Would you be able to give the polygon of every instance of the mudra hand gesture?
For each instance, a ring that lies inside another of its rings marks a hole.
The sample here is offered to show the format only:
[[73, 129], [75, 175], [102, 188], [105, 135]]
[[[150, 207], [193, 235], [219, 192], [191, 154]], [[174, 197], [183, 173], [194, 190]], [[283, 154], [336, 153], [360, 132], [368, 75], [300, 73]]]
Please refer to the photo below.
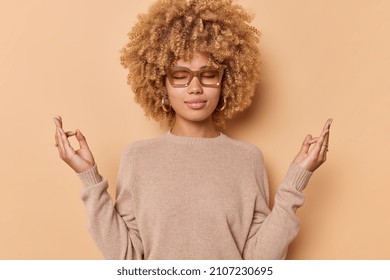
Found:
[[[95, 164], [93, 156], [88, 146], [85, 138], [82, 133], [78, 130], [65, 132], [62, 127], [62, 120], [60, 116], [54, 118], [54, 120], [56, 127], [55, 139], [56, 143], [55, 145], [58, 149], [59, 153], [61, 159], [67, 163], [75, 172], [80, 173], [88, 170], [92, 168]], [[75, 150], [70, 144], [68, 138], [69, 137], [75, 135], [79, 143], [79, 149]]]
[[[56, 125], [56, 134], [55, 132], [56, 146], [58, 147], [60, 158], [68, 164], [75, 172], [80, 173], [91, 169], [95, 164], [93, 156], [89, 148], [85, 138], [79, 130], [65, 132], [62, 127], [62, 120], [60, 116], [53, 118]], [[313, 138], [311, 134], [307, 135], [298, 154], [295, 158], [293, 162], [297, 164], [308, 171], [313, 172], [326, 161], [326, 155], [328, 150], [330, 126], [333, 120], [332, 119], [328, 119], [320, 136]], [[70, 145], [68, 138], [75, 135], [80, 147], [77, 151]], [[310, 146], [314, 144], [314, 146], [310, 151]]]
[[[329, 137], [330, 127], [333, 120], [332, 119], [328, 119], [323, 128], [322, 134], [318, 137], [313, 138], [311, 134], [307, 135], [300, 150], [298, 154], [295, 158], [293, 162], [297, 164], [308, 171], [313, 172], [326, 161], [326, 156], [328, 151]], [[310, 146], [314, 144], [314, 146], [310, 151]]]

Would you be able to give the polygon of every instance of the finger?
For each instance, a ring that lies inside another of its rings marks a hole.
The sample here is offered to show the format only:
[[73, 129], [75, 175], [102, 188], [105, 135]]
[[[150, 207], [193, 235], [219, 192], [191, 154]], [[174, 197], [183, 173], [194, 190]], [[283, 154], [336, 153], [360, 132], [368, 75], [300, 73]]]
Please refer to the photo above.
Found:
[[57, 117], [59, 121], [61, 123], [61, 127], [63, 123], [62, 121], [62, 117], [58, 115]]
[[[316, 155], [314, 156], [318, 157], [321, 150], [322, 146], [324, 143], [326, 137], [329, 132], [329, 130], [325, 129], [318, 138], [318, 140], [315, 145], [312, 151], [313, 155]], [[325, 145], [327, 145], [326, 143]]]
[[300, 152], [302, 154], [307, 154], [309, 150], [310, 146], [310, 144], [309, 144], [312, 139], [312, 134], [311, 136], [310, 134], [306, 136], [303, 142]]
[[59, 138], [58, 133], [58, 127], [60, 126], [60, 122], [58, 121], [57, 117], [54, 117], [53, 120], [55, 124], [56, 128], [55, 135], [55, 146], [58, 147]]
[[[329, 118], [325, 124], [323, 130], [324, 131], [330, 131], [331, 123], [332, 125], [333, 119], [331, 118]], [[328, 134], [329, 136], [329, 133]]]
[[320, 160], [321, 158], [324, 162], [326, 160], [326, 156], [328, 151], [329, 143], [330, 128], [331, 124], [333, 121], [333, 119], [328, 119], [327, 123], [325, 125], [326, 129], [327, 127], [327, 132], [324, 138], [324, 142], [322, 144], [321, 149], [319, 154]]
[[326, 122], [323, 128], [323, 131], [328, 130], [329, 130], [331, 125], [333, 121], [332, 117], [331, 119], [330, 117]]
[[[55, 117], [54, 116], [54, 120], [55, 122], [57, 127], [61, 127], [62, 129], [62, 118], [59, 116]], [[76, 135], [76, 131], [68, 131], [66, 132], [65, 133], [67, 137], [68, 137]]]
[[57, 116], [56, 118], [58, 122], [60, 127], [63, 128], [63, 124], [62, 117], [61, 116]]
[[324, 126], [321, 134], [318, 140], [317, 144], [318, 144], [322, 145], [316, 148], [321, 148], [323, 144], [328, 145], [328, 142], [325, 140], [328, 140], [329, 135], [330, 127], [333, 121], [333, 119], [329, 118], [326, 122]]
[[59, 117], [54, 117], [53, 119], [55, 123], [56, 127], [62, 127], [62, 123], [61, 122], [58, 118]]
[[[321, 140], [321, 145], [320, 149], [319, 156], [323, 156], [323, 151], [327, 151], [329, 145], [329, 141], [330, 127], [333, 121], [333, 119], [329, 118], [331, 119], [328, 119], [324, 126], [323, 131], [321, 135], [322, 137], [323, 135], [323, 140]], [[323, 148], [324, 147], [326, 148]]]
[[70, 137], [76, 135], [77, 132], [75, 131], [68, 131], [64, 133], [67, 135], [65, 136]]
[[329, 146], [329, 138], [331, 125], [333, 121], [334, 120], [330, 118], [329, 120], [328, 118], [327, 124], [328, 124], [327, 128], [329, 132], [328, 133], [326, 136], [325, 142], [327, 146], [328, 144]]
[[81, 131], [77, 129], [76, 132], [76, 139], [78, 140], [80, 147], [80, 149], [87, 148], [85, 149], [89, 149], [85, 136], [80, 132]]
[[323, 142], [322, 146], [326, 146], [327, 149], [329, 145], [329, 139], [330, 131], [329, 129], [324, 138], [324, 142]]
[[58, 128], [56, 126], [55, 137], [55, 147], [59, 147], [59, 139], [60, 137], [58, 132]]
[[59, 153], [60, 157], [63, 159], [64, 152], [64, 148], [63, 143], [61, 138], [61, 134], [59, 130], [59, 128], [57, 128], [56, 131], [56, 137], [57, 145], [56, 143]]
[[73, 148], [70, 144], [68, 139], [65, 133], [62, 128], [58, 128], [60, 135], [61, 139], [60, 143], [62, 144], [62, 148], [63, 148], [64, 155], [67, 154], [72, 154], [74, 153], [74, 149]]
[[329, 130], [325, 137], [324, 143], [322, 144], [321, 149], [320, 151], [318, 160], [323, 163], [324, 162], [326, 161], [327, 157], [327, 152], [329, 151], [328, 148]]
[[325, 144], [324, 143], [321, 147], [318, 157], [319, 162], [320, 161], [324, 161], [323, 162], [326, 160], [326, 156], [328, 151], [328, 146]]
[[319, 138], [317, 137], [313, 138], [307, 143], [311, 145], [312, 144], [316, 143], [317, 142]]

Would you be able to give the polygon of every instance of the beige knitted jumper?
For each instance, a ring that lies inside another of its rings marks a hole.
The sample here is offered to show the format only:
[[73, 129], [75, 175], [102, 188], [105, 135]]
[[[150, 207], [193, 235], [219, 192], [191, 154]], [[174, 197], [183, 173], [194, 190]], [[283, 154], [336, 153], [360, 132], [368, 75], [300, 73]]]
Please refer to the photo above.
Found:
[[202, 138], [177, 136], [168, 132], [158, 138], [136, 142], [126, 147], [121, 160], [119, 175], [117, 179], [116, 200], [114, 205], [107, 191], [108, 181], [100, 176], [96, 167], [78, 174], [84, 185], [81, 196], [86, 207], [91, 235], [106, 259], [284, 259], [288, 245], [298, 235], [299, 223], [295, 210], [303, 204], [304, 196], [302, 192], [312, 174], [295, 164], [291, 164], [287, 174], [277, 191], [273, 210], [269, 210], [269, 188], [262, 155], [259, 149], [254, 145], [232, 139], [221, 133], [217, 138]]

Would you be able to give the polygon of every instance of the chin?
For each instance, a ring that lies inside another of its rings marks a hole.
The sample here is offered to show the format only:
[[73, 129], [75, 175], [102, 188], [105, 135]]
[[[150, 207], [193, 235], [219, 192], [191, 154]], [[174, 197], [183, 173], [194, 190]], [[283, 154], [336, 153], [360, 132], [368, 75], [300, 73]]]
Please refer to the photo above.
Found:
[[211, 118], [211, 116], [201, 116], [197, 117], [189, 117], [184, 119], [191, 122], [204, 122], [208, 121], [209, 118]]
[[190, 112], [193, 114], [190, 114], [190, 118], [195, 119], [199, 121], [204, 121], [208, 119], [211, 119], [212, 117], [212, 115], [214, 111], [207, 112], [203, 112], [199, 111], [197, 112]]
[[178, 117], [186, 121], [191, 122], [205, 122], [212, 118], [212, 113], [210, 114], [206, 114], [203, 112], [191, 112], [191, 114], [181, 115]]

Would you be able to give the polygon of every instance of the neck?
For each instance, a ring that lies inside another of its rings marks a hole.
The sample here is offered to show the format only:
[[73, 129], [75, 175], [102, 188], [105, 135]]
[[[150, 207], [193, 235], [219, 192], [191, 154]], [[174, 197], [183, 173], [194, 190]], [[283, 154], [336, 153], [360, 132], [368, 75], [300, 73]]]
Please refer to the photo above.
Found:
[[180, 121], [176, 120], [171, 130], [171, 133], [178, 136], [194, 137], [211, 138], [219, 136], [219, 133], [210, 118], [210, 120], [203, 122], [186, 122], [184, 123]]

